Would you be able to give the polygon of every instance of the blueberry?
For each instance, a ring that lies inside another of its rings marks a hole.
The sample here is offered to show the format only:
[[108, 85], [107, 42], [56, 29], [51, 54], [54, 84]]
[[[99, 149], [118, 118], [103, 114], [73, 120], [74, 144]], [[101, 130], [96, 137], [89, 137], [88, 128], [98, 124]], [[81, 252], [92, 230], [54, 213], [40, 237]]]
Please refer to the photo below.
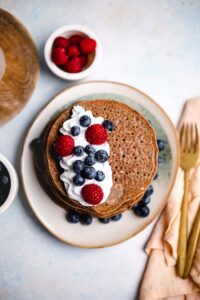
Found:
[[94, 167], [90, 167], [86, 166], [86, 168], [85, 166], [82, 172], [83, 177], [87, 179], [94, 179], [96, 175], [96, 171]]
[[103, 181], [105, 178], [105, 174], [101, 171], [97, 171], [96, 174], [95, 179], [98, 181]]
[[67, 215], [67, 221], [71, 223], [78, 223], [80, 221], [80, 217], [78, 213], [74, 211], [72, 212], [68, 212]]
[[156, 173], [153, 179], [154, 180], [156, 180], [158, 177], [158, 173]]
[[9, 177], [6, 175], [4, 175], [0, 177], [0, 183], [4, 185], [8, 185], [9, 181]]
[[84, 152], [84, 148], [81, 146], [76, 146], [74, 149], [74, 154], [77, 156], [82, 156]]
[[73, 126], [71, 129], [71, 134], [74, 136], [78, 136], [80, 133], [80, 127], [78, 126]]
[[151, 184], [146, 191], [143, 197], [144, 199], [144, 197], [148, 197], [152, 195], [154, 190], [153, 191], [153, 187]]
[[152, 200], [151, 199], [150, 195], [148, 195], [146, 196], [145, 194], [139, 202], [139, 205], [143, 206], [142, 205], [144, 206], [148, 204], [150, 204], [148, 203]]
[[114, 126], [113, 122], [112, 122], [108, 120], [104, 120], [103, 124], [102, 125], [106, 128], [108, 132], [110, 132], [114, 130]]
[[85, 152], [90, 155], [91, 154], [95, 154], [95, 150], [91, 145], [87, 145], [85, 148]]
[[31, 141], [30, 145], [30, 149], [33, 150], [34, 150], [38, 149], [41, 144], [41, 139], [39, 138], [35, 138], [35, 139]]
[[85, 159], [85, 165], [90, 166], [94, 165], [96, 162], [96, 160], [94, 156], [87, 156]]
[[75, 173], [80, 174], [84, 167], [84, 163], [80, 160], [76, 160], [76, 162], [75, 160], [72, 166]]
[[107, 161], [108, 159], [108, 153], [104, 150], [99, 150], [95, 153], [95, 157], [97, 161], [103, 163]]
[[140, 217], [146, 217], [148, 216], [150, 211], [148, 207], [149, 206], [143, 206], [139, 205], [135, 207], [134, 210], [135, 214]]
[[164, 162], [163, 158], [159, 156], [158, 159], [158, 165], [160, 165]]
[[81, 223], [81, 224], [86, 225], [90, 225], [92, 222], [92, 216], [84, 214], [84, 215], [81, 216], [81, 221], [80, 219]]
[[99, 221], [104, 224], [105, 224], [109, 223], [111, 219], [109, 218], [99, 218]]
[[122, 216], [121, 212], [120, 214], [114, 215], [116, 216], [111, 217], [111, 220], [116, 221], [120, 220]]
[[85, 179], [79, 174], [78, 174], [74, 176], [73, 179], [73, 183], [77, 186], [81, 186], [85, 183]]
[[83, 115], [80, 119], [80, 125], [84, 127], [88, 127], [91, 123], [91, 118], [89, 116], [85, 115]]
[[158, 144], [159, 151], [163, 151], [165, 147], [165, 141], [164, 141], [160, 139], [157, 140], [157, 146]]

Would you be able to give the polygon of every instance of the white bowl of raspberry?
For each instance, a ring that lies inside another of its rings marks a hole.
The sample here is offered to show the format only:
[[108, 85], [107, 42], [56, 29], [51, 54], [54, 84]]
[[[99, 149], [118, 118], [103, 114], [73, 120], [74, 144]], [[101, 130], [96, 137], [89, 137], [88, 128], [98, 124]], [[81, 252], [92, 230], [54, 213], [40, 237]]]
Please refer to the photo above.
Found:
[[83, 26], [79, 25], [68, 25], [60, 28], [56, 30], [51, 34], [46, 43], [44, 49], [44, 54], [46, 62], [51, 71], [56, 75], [61, 78], [66, 80], [75, 81], [80, 80], [90, 75], [94, 71], [98, 64], [100, 60], [101, 56], [101, 46], [99, 40], [94, 32], [87, 28]]

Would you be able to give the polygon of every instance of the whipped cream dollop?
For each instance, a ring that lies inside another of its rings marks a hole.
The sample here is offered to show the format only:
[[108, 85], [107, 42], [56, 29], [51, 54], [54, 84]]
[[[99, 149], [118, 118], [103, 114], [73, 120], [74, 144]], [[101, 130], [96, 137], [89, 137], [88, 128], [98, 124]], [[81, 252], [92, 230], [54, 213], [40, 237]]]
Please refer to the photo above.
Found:
[[[85, 183], [81, 186], [78, 186], [73, 183], [73, 177], [76, 175], [72, 168], [73, 162], [77, 160], [81, 160], [84, 161], [88, 153], [84, 153], [80, 158], [73, 154], [62, 158], [60, 162], [61, 167], [65, 171], [61, 174], [60, 178], [63, 182], [67, 193], [70, 198], [77, 201], [84, 206], [94, 206], [86, 202], [85, 202], [81, 194], [81, 191], [84, 185], [92, 183], [99, 185], [102, 189], [104, 195], [102, 200], [99, 204], [104, 203], [107, 199], [110, 193], [111, 188], [113, 183], [112, 180], [112, 170], [110, 165], [108, 161], [101, 163], [97, 161], [93, 167], [98, 171], [102, 171], [105, 175], [105, 179], [102, 181], [97, 181], [94, 179], [85, 179]], [[89, 144], [85, 137], [85, 133], [88, 127], [81, 127], [79, 121], [82, 116], [85, 115], [89, 116], [91, 119], [91, 125], [96, 124], [102, 124], [105, 118], [101, 117], [94, 117], [90, 110], [86, 110], [79, 105], [73, 106], [71, 118], [65, 121], [60, 129], [60, 133], [64, 135], [69, 135], [74, 139], [75, 147], [80, 146], [84, 147]], [[110, 152], [110, 148], [108, 142], [106, 142], [100, 145], [91, 145], [96, 150], [105, 150], [109, 156]], [[80, 134], [77, 136], [72, 136], [71, 133], [71, 128], [74, 126], [80, 126]]]

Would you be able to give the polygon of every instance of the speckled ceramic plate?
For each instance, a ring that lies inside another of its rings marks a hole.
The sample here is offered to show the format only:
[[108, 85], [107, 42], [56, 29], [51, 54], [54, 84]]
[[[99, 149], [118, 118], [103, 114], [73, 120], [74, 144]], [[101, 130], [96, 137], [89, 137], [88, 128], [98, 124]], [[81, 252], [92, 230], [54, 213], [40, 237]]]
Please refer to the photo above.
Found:
[[[175, 128], [166, 114], [158, 104], [145, 94], [130, 86], [113, 82], [96, 81], [83, 83], [72, 87], [58, 94], [39, 114], [29, 130], [25, 140], [23, 151], [21, 164], [22, 178], [25, 192], [29, 203], [36, 216], [46, 229], [59, 239], [65, 242], [76, 246], [92, 248], [104, 247], [117, 244], [130, 238], [135, 235], [143, 229], [160, 213], [164, 206], [173, 184], [177, 172], [179, 155], [177, 138]], [[149, 205], [150, 209], [150, 213], [148, 217], [144, 218], [137, 217], [132, 210], [124, 212], [121, 219], [117, 222], [112, 221], [108, 224], [102, 224], [95, 218], [90, 226], [84, 226], [79, 223], [75, 224], [71, 224], [66, 221], [66, 212], [52, 201], [39, 184], [34, 170], [32, 153], [29, 147], [30, 142], [35, 138], [39, 136], [45, 126], [50, 119], [55, 117], [55, 115], [77, 101], [90, 99], [115, 99], [125, 103], [139, 112], [151, 121], [152, 125], [155, 129], [158, 138], [164, 139], [166, 143], [165, 150], [159, 154], [163, 158], [163, 162], [158, 169], [159, 176], [157, 180], [153, 181], [154, 192]]]

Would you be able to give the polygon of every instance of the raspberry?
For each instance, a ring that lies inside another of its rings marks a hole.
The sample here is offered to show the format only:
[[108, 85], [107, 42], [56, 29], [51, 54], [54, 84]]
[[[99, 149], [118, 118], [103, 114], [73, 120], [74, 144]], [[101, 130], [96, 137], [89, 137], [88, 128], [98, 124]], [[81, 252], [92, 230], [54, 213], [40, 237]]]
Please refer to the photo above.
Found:
[[69, 39], [69, 43], [72, 45], [76, 45], [80, 43], [80, 41], [84, 38], [82, 36], [78, 35], [72, 35]]
[[57, 65], [61, 65], [66, 64], [68, 60], [68, 56], [67, 56], [64, 48], [60, 47], [53, 49], [52, 54], [52, 61]]
[[74, 149], [74, 141], [72, 137], [68, 135], [61, 135], [63, 136], [59, 136], [55, 142], [54, 147], [55, 152], [57, 155], [62, 157], [67, 156], [72, 154]]
[[80, 46], [82, 53], [86, 54], [90, 54], [90, 53], [94, 52], [94, 51], [96, 47], [96, 41], [94, 39], [88, 38], [83, 39], [80, 43]]
[[85, 134], [86, 139], [89, 143], [94, 145], [98, 145], [102, 144], [107, 141], [107, 139], [108, 135], [106, 130], [102, 125], [98, 124], [94, 124], [90, 126], [89, 126], [86, 131]]
[[78, 47], [79, 46], [73, 45], [69, 47], [67, 51], [67, 54], [71, 57], [76, 57], [80, 55], [80, 51]]
[[69, 44], [69, 39], [62, 37], [57, 37], [54, 41], [53, 46], [54, 48], [58, 47], [67, 48]]
[[87, 184], [82, 188], [81, 193], [84, 200], [86, 202], [90, 204], [95, 205], [99, 204], [103, 198], [103, 192], [102, 188], [98, 185], [94, 184]]
[[63, 67], [64, 70], [70, 73], [76, 73], [80, 72], [82, 68], [81, 61], [79, 57], [74, 57], [76, 58], [73, 58], [64, 66]]
[[88, 60], [86, 55], [81, 55], [80, 57], [82, 68], [85, 67], [86, 63], [87, 65]]

